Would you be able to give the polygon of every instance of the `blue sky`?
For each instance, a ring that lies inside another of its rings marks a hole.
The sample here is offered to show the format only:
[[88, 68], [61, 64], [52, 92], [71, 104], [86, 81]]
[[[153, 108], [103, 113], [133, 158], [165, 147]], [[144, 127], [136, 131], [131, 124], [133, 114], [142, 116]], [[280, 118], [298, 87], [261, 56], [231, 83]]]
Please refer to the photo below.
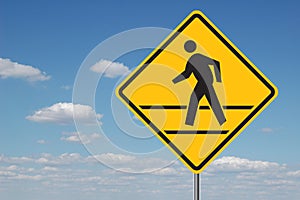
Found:
[[[133, 143], [134, 137], [127, 139], [117, 125], [112, 113], [111, 104], [121, 106], [115, 102], [114, 89], [125, 74], [139, 64], [148, 53], [149, 49], [131, 52], [118, 58], [114, 64], [115, 68], [111, 71], [101, 71], [101, 59], [107, 59], [98, 56], [98, 67], [90, 71], [92, 80], [102, 75], [95, 96], [95, 107], [76, 101], [77, 109], [86, 115], [79, 115], [79, 128], [88, 127], [89, 133], [82, 133], [80, 142], [72, 116], [72, 100], [75, 80], [85, 59], [89, 56], [97, 55], [93, 49], [111, 36], [130, 29], [144, 27], [157, 27], [173, 29], [193, 10], [199, 9], [278, 87], [279, 93], [277, 98], [217, 159], [202, 175], [202, 199], [283, 199], [299, 199], [300, 174], [299, 145], [300, 138], [298, 127], [300, 110], [298, 104], [300, 98], [298, 84], [300, 71], [298, 58], [300, 50], [299, 5], [298, 1], [201, 1], [75, 1], [11, 1], [1, 0], [0, 5], [0, 89], [1, 98], [0, 133], [0, 197], [4, 199], [115, 199], [138, 199], [142, 197], [146, 199], [192, 199], [192, 174], [178, 161], [169, 167], [169, 161], [176, 157], [164, 149], [160, 152], [151, 152], [163, 145], [134, 119], [130, 122], [139, 125], [132, 128], [128, 126], [128, 134], [137, 136], [136, 131], [141, 131], [149, 139]], [[168, 166], [160, 171], [138, 175], [118, 172], [94, 160], [92, 154], [96, 155], [109, 166], [127, 170], [150, 170], [162, 165]], [[113, 145], [105, 146], [105, 136], [93, 131], [100, 128], [120, 149]], [[154, 46], [165, 36], [164, 32], [149, 42]], [[139, 155], [130, 153], [144, 153], [149, 151], [153, 154]], [[103, 146], [92, 146], [94, 140]], [[99, 125], [90, 125], [95, 118]], [[111, 49], [119, 49], [117, 45]], [[123, 111], [125, 107], [117, 108]]]

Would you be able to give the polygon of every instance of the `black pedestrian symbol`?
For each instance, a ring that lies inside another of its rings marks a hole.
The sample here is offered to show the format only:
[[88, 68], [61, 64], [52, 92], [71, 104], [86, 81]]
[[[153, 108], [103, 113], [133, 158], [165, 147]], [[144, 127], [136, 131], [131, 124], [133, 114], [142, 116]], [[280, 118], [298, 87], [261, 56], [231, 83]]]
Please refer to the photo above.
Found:
[[[193, 126], [194, 124], [196, 114], [200, 100], [204, 97], [205, 95], [220, 125], [222, 125], [226, 120], [223, 111], [217, 96], [212, 84], [213, 84], [213, 75], [209, 65], [214, 65], [214, 71], [217, 82], [221, 82], [220, 62], [218, 61], [198, 53], [194, 53], [189, 59], [186, 65], [185, 69], [182, 73], [172, 80], [175, 84], [185, 79], [189, 78], [192, 72], [197, 80], [197, 83], [191, 95], [185, 122], [186, 126], [187, 125]], [[184, 47], [187, 52], [191, 53], [196, 50], [196, 43], [190, 39], [189, 41], [185, 42]]]

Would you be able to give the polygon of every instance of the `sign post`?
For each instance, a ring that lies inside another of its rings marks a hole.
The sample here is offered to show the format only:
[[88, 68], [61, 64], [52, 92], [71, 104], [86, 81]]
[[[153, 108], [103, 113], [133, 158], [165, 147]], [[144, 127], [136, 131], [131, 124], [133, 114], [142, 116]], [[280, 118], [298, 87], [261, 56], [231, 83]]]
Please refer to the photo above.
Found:
[[198, 174], [194, 174], [194, 200], [200, 200], [201, 190], [200, 191], [201, 184], [200, 175]]

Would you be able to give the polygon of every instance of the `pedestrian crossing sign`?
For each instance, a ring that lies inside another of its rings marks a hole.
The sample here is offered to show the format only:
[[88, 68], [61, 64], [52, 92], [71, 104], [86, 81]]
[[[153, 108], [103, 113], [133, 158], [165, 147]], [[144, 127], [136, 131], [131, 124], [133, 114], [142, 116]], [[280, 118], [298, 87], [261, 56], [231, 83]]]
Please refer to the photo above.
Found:
[[192, 11], [178, 26], [118, 87], [116, 91], [117, 95], [126, 106], [168, 147], [175, 153], [178, 157], [193, 173], [197, 174], [204, 170], [241, 132], [277, 95], [277, 89], [259, 69], [200, 11]]

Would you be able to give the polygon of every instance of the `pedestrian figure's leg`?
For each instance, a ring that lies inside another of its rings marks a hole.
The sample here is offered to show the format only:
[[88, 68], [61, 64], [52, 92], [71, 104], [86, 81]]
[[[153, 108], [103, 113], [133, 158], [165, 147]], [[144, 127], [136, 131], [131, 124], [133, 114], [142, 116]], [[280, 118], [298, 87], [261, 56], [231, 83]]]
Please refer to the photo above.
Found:
[[226, 120], [226, 119], [223, 112], [222, 108], [215, 92], [215, 91], [213, 87], [208, 87], [208, 92], [205, 94], [208, 101], [219, 123], [221, 126]]
[[191, 95], [189, 104], [187, 113], [186, 118], [185, 124], [188, 125], [193, 126], [194, 124], [196, 113], [198, 109], [198, 105], [200, 100], [204, 95], [204, 92], [200, 85], [197, 84], [194, 89], [194, 90]]

